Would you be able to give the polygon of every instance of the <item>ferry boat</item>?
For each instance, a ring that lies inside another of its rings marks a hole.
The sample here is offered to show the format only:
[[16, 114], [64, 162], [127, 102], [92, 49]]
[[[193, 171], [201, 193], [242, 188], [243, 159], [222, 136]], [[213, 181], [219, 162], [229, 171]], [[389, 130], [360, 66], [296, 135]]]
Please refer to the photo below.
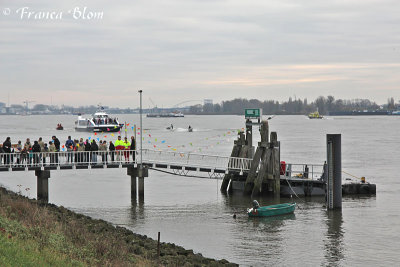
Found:
[[102, 107], [92, 115], [92, 118], [84, 118], [80, 115], [79, 114], [78, 119], [79, 120], [75, 121], [75, 130], [77, 131], [100, 132], [119, 132], [123, 126], [123, 125], [118, 122], [117, 118], [111, 118], [104, 110]]

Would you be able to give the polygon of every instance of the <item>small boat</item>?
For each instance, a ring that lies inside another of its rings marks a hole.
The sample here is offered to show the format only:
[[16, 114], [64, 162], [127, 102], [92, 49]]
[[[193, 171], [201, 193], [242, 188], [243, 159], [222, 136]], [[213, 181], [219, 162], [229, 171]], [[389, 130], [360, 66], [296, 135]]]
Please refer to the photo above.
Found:
[[190, 125], [188, 128], [188, 132], [193, 132], [193, 129]]
[[251, 208], [247, 210], [248, 216], [251, 217], [265, 217], [283, 215], [294, 213], [296, 205], [296, 203], [284, 203], [282, 204], [272, 205], [268, 206], [264, 206], [260, 207], [261, 206]]
[[62, 125], [60, 124], [58, 124], [56, 128], [56, 130], [63, 130], [64, 129]]
[[318, 111], [314, 112], [313, 112], [308, 115], [309, 119], [322, 119], [323, 117], [324, 116], [320, 115]]

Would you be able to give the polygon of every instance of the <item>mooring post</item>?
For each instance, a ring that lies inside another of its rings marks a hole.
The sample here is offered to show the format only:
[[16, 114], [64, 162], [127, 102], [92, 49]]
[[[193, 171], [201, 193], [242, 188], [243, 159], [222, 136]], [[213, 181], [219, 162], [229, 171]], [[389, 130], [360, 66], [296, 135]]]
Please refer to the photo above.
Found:
[[131, 178], [131, 199], [136, 201], [137, 197], [137, 172], [136, 172], [134, 167], [133, 166], [129, 166], [127, 169], [127, 173]]
[[139, 187], [139, 199], [144, 199], [144, 177], [140, 177], [139, 175], [138, 179], [139, 177], [138, 181]]
[[327, 193], [327, 205], [328, 209], [341, 209], [342, 205], [342, 183], [341, 152], [341, 134], [327, 134]]
[[139, 200], [143, 200], [144, 198], [144, 178], [149, 176], [148, 175], [148, 168], [142, 165], [138, 165], [135, 169], [135, 167], [128, 167], [127, 172], [131, 177], [131, 197], [132, 199], [136, 198], [137, 187], [136, 186], [136, 178], [138, 178], [138, 190]]
[[35, 170], [35, 174], [37, 177], [37, 200], [40, 201], [45, 202], [47, 203], [49, 198], [48, 181], [48, 180], [50, 177], [50, 171], [48, 170]]
[[280, 197], [280, 149], [278, 140], [276, 132], [271, 132], [270, 137], [270, 148], [272, 153], [271, 154], [271, 162], [272, 164], [271, 169], [274, 182], [274, 195], [275, 199]]

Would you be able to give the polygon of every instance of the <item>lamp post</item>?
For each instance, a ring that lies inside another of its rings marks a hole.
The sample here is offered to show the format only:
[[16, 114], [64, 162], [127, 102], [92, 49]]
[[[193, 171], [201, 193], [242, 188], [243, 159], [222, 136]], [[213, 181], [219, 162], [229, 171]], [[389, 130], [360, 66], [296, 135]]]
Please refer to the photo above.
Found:
[[142, 168], [142, 143], [143, 137], [142, 139], [143, 134], [142, 121], [142, 90], [137, 91], [139, 92], [140, 96], [140, 134], [141, 132], [140, 137], [140, 165]]

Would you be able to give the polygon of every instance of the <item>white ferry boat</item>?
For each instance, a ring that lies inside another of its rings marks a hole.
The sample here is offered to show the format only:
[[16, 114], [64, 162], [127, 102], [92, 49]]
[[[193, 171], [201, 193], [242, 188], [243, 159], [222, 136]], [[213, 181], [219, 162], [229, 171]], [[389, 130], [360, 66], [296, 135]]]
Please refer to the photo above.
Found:
[[75, 130], [77, 131], [100, 132], [116, 132], [120, 131], [123, 126], [123, 125], [118, 122], [117, 118], [112, 118], [105, 112], [103, 108], [101, 108], [91, 116], [93, 117], [91, 118], [84, 118], [80, 115], [79, 114], [78, 119], [79, 120], [75, 121]]

